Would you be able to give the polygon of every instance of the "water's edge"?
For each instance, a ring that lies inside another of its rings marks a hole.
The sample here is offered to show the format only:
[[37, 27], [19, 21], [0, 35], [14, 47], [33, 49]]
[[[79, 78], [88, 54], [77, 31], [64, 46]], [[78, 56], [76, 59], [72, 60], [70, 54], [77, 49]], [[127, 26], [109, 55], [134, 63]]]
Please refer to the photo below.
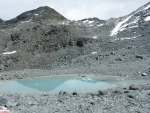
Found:
[[91, 92], [95, 92], [99, 90], [105, 90], [114, 88], [119, 87], [126, 87], [132, 84], [139, 84], [148, 83], [148, 81], [142, 80], [105, 80], [107, 79], [101, 80], [89, 78], [72, 77], [64, 76], [58, 76], [56, 77], [44, 77], [31, 79], [19, 80], [0, 81], [0, 91], [4, 93], [39, 93], [43, 92], [54, 93], [59, 93], [60, 91], [73, 92], [87, 93]]

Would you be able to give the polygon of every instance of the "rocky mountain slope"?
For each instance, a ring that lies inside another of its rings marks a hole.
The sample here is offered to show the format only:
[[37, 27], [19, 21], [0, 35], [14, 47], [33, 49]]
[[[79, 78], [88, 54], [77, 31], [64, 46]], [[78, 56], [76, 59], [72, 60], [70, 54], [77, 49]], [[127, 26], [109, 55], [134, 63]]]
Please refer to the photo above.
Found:
[[115, 27], [111, 32], [111, 35], [109, 36], [115, 36], [117, 35], [119, 37], [134, 37], [134, 38], [142, 36], [148, 33], [149, 33], [150, 23], [149, 25], [150, 21], [150, 3], [147, 3], [147, 4], [141, 7], [135, 11], [128, 15], [117, 20], [118, 21]]
[[[48, 7], [42, 7], [23, 13], [15, 18], [7, 21], [0, 20], [0, 71], [10, 70], [35, 68], [42, 69], [56, 69], [61, 68], [65, 69], [76, 70], [75, 69], [84, 71], [89, 72], [89, 71], [106, 74], [128, 74], [133, 66], [136, 65], [138, 66], [132, 70], [134, 74], [140, 69], [145, 72], [145, 65], [148, 69], [148, 58], [150, 51], [149, 39], [150, 29], [150, 2], [135, 11], [130, 14], [126, 16], [114, 19], [105, 20], [101, 20], [97, 18], [90, 18], [77, 21], [71, 21], [67, 19], [63, 16], [54, 10]], [[126, 65], [130, 62], [130, 66]], [[139, 64], [136, 63], [141, 60]]]
[[38, 22], [36, 21], [40, 22], [47, 21], [48, 24], [48, 22], [57, 21], [66, 20], [66, 18], [57, 12], [53, 9], [46, 6], [44, 7], [40, 7], [36, 9], [29, 11], [23, 13], [16, 17], [16, 18], [6, 21], [5, 24], [13, 24], [21, 22], [24, 23], [32, 21]]

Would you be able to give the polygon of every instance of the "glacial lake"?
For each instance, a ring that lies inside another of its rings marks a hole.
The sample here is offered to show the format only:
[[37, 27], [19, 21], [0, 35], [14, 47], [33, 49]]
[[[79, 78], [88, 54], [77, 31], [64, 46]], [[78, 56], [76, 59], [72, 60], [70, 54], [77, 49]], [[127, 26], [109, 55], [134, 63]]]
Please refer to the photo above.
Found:
[[[62, 77], [48, 77], [46, 78], [40, 78], [30, 79], [22, 80], [4, 81], [0, 81], [0, 92], [7, 93], [40, 93], [44, 92], [53, 93], [59, 93], [60, 91], [73, 92], [78, 92], [82, 93], [95, 92], [99, 90], [104, 90], [114, 88], [120, 86], [124, 87], [132, 83], [136, 83], [134, 81], [126, 82], [122, 81], [104, 80], [95, 80], [88, 78], [82, 78], [82, 79]], [[141, 80], [140, 82], [142, 82]]]

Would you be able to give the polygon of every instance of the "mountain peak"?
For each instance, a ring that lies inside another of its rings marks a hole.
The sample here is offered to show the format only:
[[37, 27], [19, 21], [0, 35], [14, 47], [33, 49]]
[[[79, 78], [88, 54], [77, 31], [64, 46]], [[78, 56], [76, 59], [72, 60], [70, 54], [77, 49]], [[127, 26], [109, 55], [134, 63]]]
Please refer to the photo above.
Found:
[[53, 9], [47, 6], [43, 6], [41, 7], [40, 7], [36, 9], [25, 12], [16, 17], [16, 18], [6, 21], [6, 23], [10, 24], [12, 23], [16, 23], [20, 21], [30, 21], [28, 20], [32, 21], [36, 21], [47, 20], [66, 20], [66, 18]]
[[142, 5], [142, 9], [146, 10], [150, 9], [150, 2], [149, 2], [143, 6]]
[[94, 17], [92, 18], [88, 18], [80, 20], [83, 21], [90, 21], [99, 22], [103, 22], [101, 23], [106, 22], [104, 20], [100, 20], [99, 18]]
[[95, 17], [93, 18], [88, 18], [76, 21], [77, 24], [79, 25], [83, 25], [89, 27], [95, 27], [93, 26], [97, 27], [100, 27], [104, 25], [106, 21], [105, 20], [101, 20]]
[[36, 11], [40, 10], [38, 11], [43, 10], [55, 10], [53, 9], [48, 6], [40, 6], [42, 7], [38, 7], [38, 8], [33, 10], [33, 11], [37, 10]]

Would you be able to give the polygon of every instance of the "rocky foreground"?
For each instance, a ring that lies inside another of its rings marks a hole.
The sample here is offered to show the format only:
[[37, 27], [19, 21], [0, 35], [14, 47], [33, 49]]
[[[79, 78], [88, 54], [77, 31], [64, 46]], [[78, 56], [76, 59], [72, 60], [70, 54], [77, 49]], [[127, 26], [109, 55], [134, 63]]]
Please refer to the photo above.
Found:
[[40, 94], [26, 94], [28, 95], [22, 94], [0, 94], [0, 105], [5, 106], [10, 109], [11, 113], [41, 113], [39, 112], [46, 113], [150, 113], [150, 84], [145, 85], [147, 86], [142, 85], [136, 86], [132, 85], [127, 88], [123, 88], [111, 89], [107, 91], [98, 91], [97, 93], [81, 94], [76, 93], [78, 92], [69, 93], [65, 92], [61, 92], [58, 94], [54, 95], [46, 93]]

